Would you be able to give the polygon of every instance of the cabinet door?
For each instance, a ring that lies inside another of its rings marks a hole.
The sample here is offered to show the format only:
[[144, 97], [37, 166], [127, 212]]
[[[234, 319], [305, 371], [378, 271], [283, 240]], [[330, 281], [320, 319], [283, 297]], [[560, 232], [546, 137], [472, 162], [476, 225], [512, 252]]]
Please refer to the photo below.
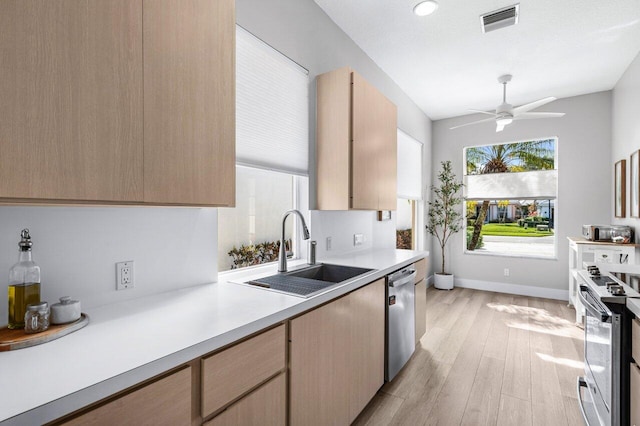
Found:
[[290, 420], [292, 425], [350, 424], [373, 397], [384, 381], [384, 360], [385, 296], [384, 279], [381, 279], [295, 319], [290, 322]]
[[418, 345], [422, 336], [426, 333], [426, 307], [427, 303], [426, 290], [427, 290], [426, 283], [426, 279], [423, 279], [415, 285], [415, 337], [416, 345]]
[[631, 403], [630, 410], [630, 424], [633, 426], [640, 426], [640, 367], [635, 363], [631, 363], [630, 370], [630, 399]]
[[351, 208], [369, 210], [396, 210], [397, 197], [397, 113], [395, 105], [358, 74], [353, 71], [352, 76], [353, 87], [352, 102], [353, 137], [352, 148], [352, 203]]
[[84, 0], [3, 0], [0, 4], [0, 63], [3, 71], [0, 83], [0, 197], [17, 199], [123, 201], [140, 201], [142, 197], [142, 0]]
[[317, 208], [321, 210], [349, 210], [350, 204], [350, 179], [351, 155], [350, 151], [351, 135], [350, 107], [351, 103], [351, 68], [346, 67], [317, 76], [317, 111], [316, 144], [317, 188]]
[[144, 201], [149, 203], [233, 206], [235, 201], [235, 0], [144, 0]]
[[290, 425], [343, 425], [349, 423], [349, 392], [352, 372], [349, 367], [349, 356], [351, 331], [349, 320], [351, 316], [348, 297], [343, 297], [292, 320], [290, 324], [290, 350], [289, 354], [290, 396]]
[[204, 424], [207, 426], [228, 426], [249, 425], [274, 426], [284, 426], [286, 423], [286, 374], [283, 373], [238, 401], [210, 421]]
[[107, 426], [120, 424], [137, 425], [186, 425], [191, 423], [191, 368], [187, 367], [181, 370], [98, 407], [68, 421], [62, 424], [67, 425], [103, 425]]
[[349, 401], [349, 423], [351, 423], [365, 407], [384, 383], [385, 309], [385, 280], [381, 279], [353, 292], [348, 295], [350, 317], [350, 340], [348, 348], [350, 356]]

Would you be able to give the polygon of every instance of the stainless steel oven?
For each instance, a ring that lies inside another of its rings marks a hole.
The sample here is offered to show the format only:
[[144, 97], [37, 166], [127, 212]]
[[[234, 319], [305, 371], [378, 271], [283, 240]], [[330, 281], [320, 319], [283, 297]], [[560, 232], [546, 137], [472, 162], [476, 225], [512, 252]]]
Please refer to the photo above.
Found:
[[611, 274], [600, 274], [598, 267], [588, 267], [589, 271], [579, 271], [578, 274], [583, 280], [578, 296], [585, 309], [584, 326], [584, 356], [585, 360], [584, 377], [578, 378], [578, 396], [583, 416], [588, 426], [628, 426], [630, 419], [630, 372], [631, 320], [633, 315], [626, 307], [627, 299], [632, 298], [640, 298], [640, 293]]
[[591, 414], [583, 412], [587, 422], [590, 426], [600, 425], [611, 426], [621, 424], [621, 411], [620, 402], [622, 398], [621, 392], [621, 341], [622, 335], [621, 320], [621, 314], [614, 312], [585, 286], [581, 286], [579, 294], [580, 299], [585, 308], [585, 374], [584, 381], [596, 414], [596, 418], [588, 418]]

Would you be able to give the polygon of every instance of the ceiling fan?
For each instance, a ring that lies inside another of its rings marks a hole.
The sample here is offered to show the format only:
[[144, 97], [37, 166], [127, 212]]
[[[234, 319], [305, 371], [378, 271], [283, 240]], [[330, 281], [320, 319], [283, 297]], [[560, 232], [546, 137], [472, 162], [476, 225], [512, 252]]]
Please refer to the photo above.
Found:
[[503, 103], [497, 107], [495, 113], [471, 109], [469, 111], [490, 115], [493, 117], [484, 119], [449, 128], [454, 129], [470, 125], [486, 122], [496, 121], [496, 132], [502, 131], [506, 125], [510, 124], [515, 120], [562, 117], [566, 113], [546, 112], [528, 112], [556, 100], [556, 97], [549, 97], [520, 106], [514, 107], [506, 102], [506, 87], [508, 82], [512, 80], [512, 75], [507, 74], [499, 77], [498, 82], [503, 85]]

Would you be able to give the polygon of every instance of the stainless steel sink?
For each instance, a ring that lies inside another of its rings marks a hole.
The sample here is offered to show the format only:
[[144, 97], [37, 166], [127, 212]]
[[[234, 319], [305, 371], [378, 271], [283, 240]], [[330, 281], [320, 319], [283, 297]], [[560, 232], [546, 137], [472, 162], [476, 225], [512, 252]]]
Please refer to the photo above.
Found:
[[308, 298], [330, 287], [340, 284], [349, 280], [372, 271], [371, 269], [329, 264], [319, 264], [295, 270], [289, 272], [277, 274], [246, 282], [245, 284], [253, 285], [270, 290], [296, 296]]
[[333, 283], [338, 283], [366, 273], [371, 271], [371, 269], [329, 264], [319, 264], [299, 270], [289, 272], [287, 275], [297, 277], [306, 278]]

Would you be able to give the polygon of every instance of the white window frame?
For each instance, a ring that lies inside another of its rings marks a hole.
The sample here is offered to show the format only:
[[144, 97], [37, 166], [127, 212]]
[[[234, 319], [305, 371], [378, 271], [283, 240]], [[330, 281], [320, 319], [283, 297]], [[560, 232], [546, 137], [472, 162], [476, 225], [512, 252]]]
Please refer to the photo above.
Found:
[[[514, 254], [499, 252], [485, 252], [467, 249], [467, 239], [466, 235], [467, 223], [467, 212], [466, 205], [467, 199], [463, 198], [463, 215], [462, 240], [463, 255], [487, 256], [528, 259], [558, 261], [558, 220], [558, 204], [559, 199], [558, 195], [558, 187], [556, 187], [556, 194], [555, 198], [551, 198], [554, 202], [554, 254], [551, 256], [546, 256], [523, 254]], [[462, 157], [463, 175], [466, 179], [467, 174], [466, 153], [466, 148], [473, 148], [506, 144], [511, 144], [535, 140], [541, 140], [554, 139], [554, 160], [555, 170], [558, 170], [559, 165], [558, 160], [558, 150], [559, 139], [556, 135], [547, 137], [529, 138], [524, 140], [477, 145], [468, 146], [463, 148]], [[529, 198], [520, 198], [524, 200]]]
[[[270, 112], [279, 109], [272, 104], [270, 98], [265, 98], [274, 87], [280, 88], [284, 87], [282, 80], [285, 76], [289, 76], [286, 87], [291, 87], [292, 78], [295, 77], [295, 104], [287, 104], [290, 112], [295, 111], [296, 123], [300, 120], [300, 126], [295, 128], [296, 132], [287, 134], [287, 138], [279, 139], [273, 136], [278, 133], [278, 128], [269, 127], [269, 123], [278, 122], [258, 112], [254, 115], [248, 114], [248, 126], [254, 123], [249, 120], [254, 118], [263, 124], [262, 132], [257, 132], [249, 126], [252, 131], [246, 145], [250, 151], [245, 157], [238, 155], [236, 167], [284, 174], [293, 178], [292, 199], [292, 208], [301, 211], [306, 221], [310, 221], [309, 203], [308, 152], [309, 146], [308, 133], [309, 129], [308, 110], [309, 89], [308, 78], [308, 71], [297, 63], [238, 25], [236, 25], [236, 32], [245, 40], [250, 41], [244, 57], [251, 63], [254, 58], [264, 60], [267, 68], [273, 73], [263, 75], [279, 76], [281, 80], [276, 79], [273, 87], [268, 87], [264, 93], [250, 89], [256, 75], [251, 76], [247, 79], [248, 85], [244, 87], [248, 96], [241, 99], [248, 105], [246, 111], [251, 111], [251, 101], [260, 105], [267, 104], [271, 106]], [[306, 245], [302, 243], [299, 219], [295, 214], [287, 220], [292, 222], [293, 230], [291, 237], [293, 257], [288, 260], [302, 259], [306, 254]], [[217, 272], [221, 275], [259, 268], [272, 264], [276, 261], [237, 269], [233, 269]], [[278, 155], [265, 156], [253, 155], [268, 146], [275, 148]], [[263, 96], [263, 102], [254, 99], [252, 95]], [[244, 70], [264, 69], [253, 66]], [[218, 257], [227, 255], [218, 251]], [[244, 150], [237, 149], [239, 155]], [[300, 98], [304, 93], [305, 99]], [[291, 105], [298, 105], [294, 109]], [[297, 75], [303, 78], [298, 80]]]

